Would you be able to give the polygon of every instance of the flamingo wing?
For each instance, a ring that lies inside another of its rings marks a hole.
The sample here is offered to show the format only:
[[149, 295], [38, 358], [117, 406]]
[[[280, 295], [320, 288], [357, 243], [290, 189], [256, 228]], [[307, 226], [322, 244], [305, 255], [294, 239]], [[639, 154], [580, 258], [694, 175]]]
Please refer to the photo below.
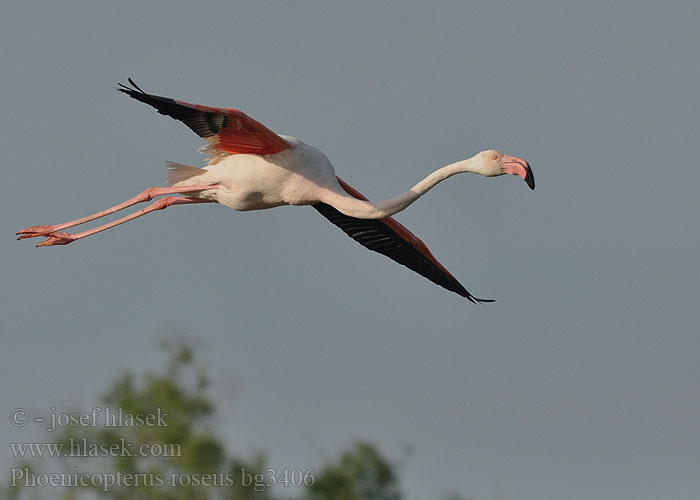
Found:
[[204, 106], [146, 93], [129, 78], [130, 87], [120, 83], [118, 90], [132, 97], [153, 107], [160, 113], [181, 121], [209, 143], [211, 152], [216, 156], [232, 154], [253, 154], [264, 155], [277, 153], [292, 147], [287, 141], [241, 111], [235, 109]]
[[[383, 219], [363, 219], [347, 216], [328, 204], [322, 203], [317, 203], [312, 206], [332, 223], [337, 226], [353, 239], [368, 249], [384, 255], [416, 272], [436, 284], [473, 302], [494, 302], [490, 299], [480, 299], [470, 294], [461, 284], [433, 255], [422, 241], [406, 228], [391, 217]], [[338, 179], [341, 185], [350, 195], [358, 199], [367, 200], [364, 196], [339, 178]]]

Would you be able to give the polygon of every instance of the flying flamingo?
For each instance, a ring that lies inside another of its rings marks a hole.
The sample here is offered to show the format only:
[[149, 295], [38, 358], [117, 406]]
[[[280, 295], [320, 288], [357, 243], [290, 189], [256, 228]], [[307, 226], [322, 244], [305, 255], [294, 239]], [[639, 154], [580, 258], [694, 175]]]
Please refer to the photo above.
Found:
[[[258, 210], [284, 205], [310, 205], [349, 236], [368, 249], [382, 254], [418, 273], [436, 284], [473, 302], [490, 302], [494, 300], [474, 298], [433, 255], [421, 240], [391, 217], [407, 207], [440, 182], [456, 174], [470, 172], [490, 177], [508, 174], [519, 175], [533, 191], [536, 186], [531, 168], [525, 160], [493, 150], [483, 151], [471, 158], [448, 165], [432, 173], [405, 193], [381, 202], [372, 202], [335, 175], [333, 166], [321, 151], [293, 137], [276, 134], [239, 110], [204, 106], [146, 93], [129, 78], [130, 87], [120, 83], [117, 90], [153, 107], [160, 113], [181, 121], [208, 143], [199, 151], [209, 154], [204, 169], [167, 161], [166, 187], [151, 187], [131, 199], [100, 212], [62, 224], [33, 226], [17, 232], [18, 238], [47, 237], [38, 246], [65, 245], [129, 221], [153, 211], [173, 205], [215, 202], [239, 211]], [[139, 211], [96, 228], [69, 235], [63, 230], [116, 212], [141, 202], [150, 201], [161, 195], [166, 195]]]

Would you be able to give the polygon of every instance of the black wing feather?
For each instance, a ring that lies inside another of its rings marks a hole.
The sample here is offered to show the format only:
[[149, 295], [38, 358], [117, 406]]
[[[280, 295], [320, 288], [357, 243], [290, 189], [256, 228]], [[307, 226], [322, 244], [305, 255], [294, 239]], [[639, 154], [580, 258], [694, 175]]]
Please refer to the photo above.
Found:
[[218, 134], [220, 129], [227, 126], [228, 122], [228, 116], [224, 114], [200, 110], [180, 104], [171, 98], [146, 93], [129, 78], [129, 83], [134, 87], [132, 88], [120, 83], [118, 90], [137, 100], [154, 107], [159, 113], [181, 121], [202, 138], [212, 137]]
[[332, 223], [337, 226], [353, 239], [368, 249], [382, 254], [416, 272], [436, 284], [473, 302], [494, 302], [490, 299], [480, 299], [473, 296], [452, 276], [439, 268], [422, 254], [413, 246], [380, 220], [374, 219], [363, 219], [347, 216], [328, 204], [322, 203], [317, 203], [312, 206]]

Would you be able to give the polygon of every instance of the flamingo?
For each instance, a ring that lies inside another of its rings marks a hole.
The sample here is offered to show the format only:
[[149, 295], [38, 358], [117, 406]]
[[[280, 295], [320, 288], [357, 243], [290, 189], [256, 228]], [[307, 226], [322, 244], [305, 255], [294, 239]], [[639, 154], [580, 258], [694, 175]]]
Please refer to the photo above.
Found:
[[[353, 239], [368, 249], [384, 255], [416, 272], [434, 283], [475, 303], [493, 302], [493, 299], [479, 299], [468, 292], [460, 283], [433, 255], [422, 241], [390, 216], [403, 210], [443, 180], [460, 173], [469, 172], [491, 177], [507, 174], [518, 175], [534, 190], [535, 182], [531, 167], [525, 160], [493, 150], [483, 151], [468, 159], [450, 164], [433, 172], [408, 191], [386, 201], [372, 202], [337, 176], [328, 158], [318, 149], [290, 136], [279, 135], [239, 110], [204, 106], [146, 93], [129, 77], [129, 86], [118, 83], [117, 90], [156, 109], [160, 113], [181, 121], [208, 143], [199, 150], [208, 155], [207, 165], [201, 168], [167, 161], [166, 187], [151, 187], [124, 202], [97, 213], [61, 224], [33, 226], [17, 232], [18, 238], [46, 237], [37, 247], [65, 245], [124, 223], [151, 212], [172, 206], [215, 202], [238, 211], [259, 210], [285, 205], [309, 205]], [[64, 230], [105, 216], [160, 196], [155, 202], [129, 215], [92, 229], [70, 234]]]

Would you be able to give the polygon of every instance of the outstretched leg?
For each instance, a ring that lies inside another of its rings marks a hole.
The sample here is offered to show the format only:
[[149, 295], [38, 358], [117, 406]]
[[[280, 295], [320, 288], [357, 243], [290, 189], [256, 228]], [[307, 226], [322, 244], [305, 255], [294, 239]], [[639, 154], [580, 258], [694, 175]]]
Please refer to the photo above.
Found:
[[65, 245], [75, 241], [111, 228], [129, 221], [156, 210], [160, 210], [172, 205], [200, 203], [208, 203], [212, 201], [198, 198], [167, 196], [159, 199], [150, 205], [132, 214], [95, 228], [74, 234], [70, 234], [58, 231], [54, 231], [47, 235], [47, 240], [36, 245], [38, 247], [60, 245]]
[[152, 187], [145, 190], [134, 197], [124, 202], [97, 213], [78, 219], [61, 224], [53, 225], [42, 225], [30, 227], [17, 232], [18, 240], [33, 237], [47, 236], [65, 229], [109, 215], [141, 202], [151, 201], [155, 197], [163, 195], [188, 193], [207, 190], [217, 189], [219, 185], [194, 185], [192, 186], [162, 188], [156, 187]]

